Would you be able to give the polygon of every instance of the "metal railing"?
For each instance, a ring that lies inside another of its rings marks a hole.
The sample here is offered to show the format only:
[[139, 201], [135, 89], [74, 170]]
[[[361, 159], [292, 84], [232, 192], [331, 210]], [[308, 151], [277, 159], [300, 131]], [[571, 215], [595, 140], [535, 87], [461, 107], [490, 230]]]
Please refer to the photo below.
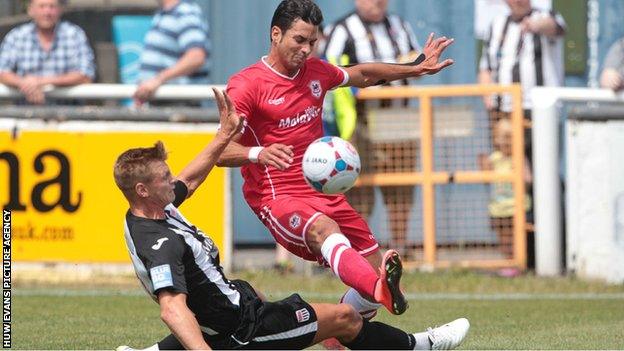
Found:
[[[133, 120], [144, 121], [199, 122], [218, 122], [219, 118], [216, 108], [202, 108], [186, 106], [158, 106], [157, 108], [139, 107], [105, 103], [101, 106], [91, 106], [87, 103], [79, 106], [55, 105], [51, 106], [47, 105], [38, 106], [32, 105], [8, 105], [2, 106], [2, 117], [51, 120], [96, 120], [119, 121]], [[51, 86], [45, 88], [46, 99], [53, 102], [58, 99], [68, 101], [80, 100], [93, 101], [126, 100], [131, 99], [136, 89], [136, 85], [126, 84], [85, 84], [66, 88], [55, 88]], [[153, 100], [158, 101], [168, 100], [197, 102], [202, 101], [209, 101], [214, 99], [212, 87], [223, 90], [225, 85], [163, 85], [156, 93]], [[7, 100], [20, 99], [24, 96], [16, 89], [0, 84], [0, 99]]]
[[[52, 86], [46, 87], [45, 94], [47, 98], [58, 99], [131, 99], [135, 91], [137, 86], [132, 84], [84, 84], [76, 86], [61, 88], [56, 88]], [[193, 101], [215, 99], [211, 88], [225, 89], [225, 85], [162, 85], [156, 92], [154, 96], [154, 100], [188, 100]], [[16, 89], [0, 84], [0, 98], [21, 98], [23, 95]]]

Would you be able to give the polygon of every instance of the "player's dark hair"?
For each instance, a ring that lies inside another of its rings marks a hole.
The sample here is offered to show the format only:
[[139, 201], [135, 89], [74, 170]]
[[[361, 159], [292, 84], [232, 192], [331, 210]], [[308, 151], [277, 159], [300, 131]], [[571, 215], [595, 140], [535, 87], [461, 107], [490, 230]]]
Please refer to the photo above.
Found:
[[[58, 4], [63, 7], [67, 5], [67, 0], [58, 0]], [[32, 4], [34, 0], [28, 0], [27, 3], [28, 5]]]
[[130, 149], [122, 153], [117, 159], [114, 166], [114, 175], [115, 183], [128, 199], [134, 198], [134, 188], [137, 183], [149, 183], [153, 178], [154, 174], [149, 168], [151, 163], [157, 161], [164, 161], [168, 158], [163, 142], [158, 140], [153, 147], [145, 148], [136, 148]]
[[315, 2], [311, 0], [283, 0], [278, 6], [275, 11], [271, 23], [271, 27], [276, 26], [284, 32], [291, 28], [293, 23], [298, 19], [300, 19], [307, 23], [318, 26], [323, 22], [323, 16], [321, 10]]

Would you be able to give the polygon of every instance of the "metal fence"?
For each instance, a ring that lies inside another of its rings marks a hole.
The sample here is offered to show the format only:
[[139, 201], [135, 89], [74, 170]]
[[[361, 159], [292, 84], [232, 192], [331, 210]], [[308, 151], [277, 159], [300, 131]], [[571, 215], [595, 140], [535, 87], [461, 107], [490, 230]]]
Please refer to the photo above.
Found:
[[[521, 107], [521, 90], [519, 86], [494, 86], [465, 85], [461, 86], [381, 88], [361, 90], [357, 98], [365, 100], [392, 99], [416, 99], [418, 107], [406, 110], [402, 116], [394, 119], [389, 115], [377, 118], [372, 128], [369, 117], [369, 129], [379, 129], [378, 134], [392, 128], [395, 139], [414, 140], [414, 144], [405, 144], [388, 157], [396, 157], [400, 154], [414, 155], [418, 159], [413, 170], [406, 169], [362, 175], [358, 183], [359, 187], [414, 188], [413, 204], [387, 206], [386, 211], [408, 211], [403, 215], [387, 214], [388, 221], [401, 220], [406, 216], [410, 216], [407, 246], [408, 265], [431, 267], [481, 267], [485, 268], [508, 267], [526, 268], [527, 258], [526, 252], [524, 154], [524, 125]], [[480, 97], [489, 94], [510, 94], [514, 102], [511, 118], [506, 123], [504, 136], [498, 137], [496, 130], [500, 127], [491, 123], [481, 107]], [[491, 210], [495, 199], [490, 195], [498, 187], [507, 187], [512, 195], [507, 200], [512, 212], [503, 217]], [[487, 158], [494, 154], [504, 157], [507, 169], [483, 168], [478, 159]], [[380, 235], [390, 247], [397, 243], [389, 232], [401, 226], [390, 222]], [[386, 136], [371, 142], [380, 146], [389, 141]], [[360, 150], [361, 154], [381, 152], [373, 146], [373, 150]], [[502, 137], [504, 146], [496, 141]]]

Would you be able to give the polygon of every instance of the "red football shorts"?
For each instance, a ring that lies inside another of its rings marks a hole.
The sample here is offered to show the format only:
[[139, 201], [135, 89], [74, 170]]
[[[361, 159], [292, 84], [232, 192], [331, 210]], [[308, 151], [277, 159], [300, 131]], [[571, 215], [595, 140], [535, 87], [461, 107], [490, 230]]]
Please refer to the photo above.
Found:
[[265, 203], [257, 215], [269, 230], [277, 242], [292, 253], [306, 260], [324, 263], [323, 257], [319, 254], [318, 256], [310, 251], [305, 241], [306, 232], [312, 223], [323, 214], [334, 220], [339, 226], [341, 231], [350, 242], [352, 247], [364, 257], [374, 253], [379, 246], [368, 225], [361, 215], [351, 207], [344, 196], [319, 197], [309, 196], [283, 196]]

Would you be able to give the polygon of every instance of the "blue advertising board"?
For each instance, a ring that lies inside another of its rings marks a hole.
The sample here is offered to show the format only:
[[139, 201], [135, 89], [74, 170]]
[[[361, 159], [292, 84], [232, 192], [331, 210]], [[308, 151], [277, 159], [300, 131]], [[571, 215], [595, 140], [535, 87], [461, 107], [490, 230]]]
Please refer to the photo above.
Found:
[[121, 82], [125, 84], [136, 84], [139, 76], [140, 57], [143, 47], [143, 41], [144, 37], [151, 25], [152, 17], [139, 15], [122, 15], [113, 17], [112, 24], [113, 40], [117, 48], [118, 54], [118, 62]]

